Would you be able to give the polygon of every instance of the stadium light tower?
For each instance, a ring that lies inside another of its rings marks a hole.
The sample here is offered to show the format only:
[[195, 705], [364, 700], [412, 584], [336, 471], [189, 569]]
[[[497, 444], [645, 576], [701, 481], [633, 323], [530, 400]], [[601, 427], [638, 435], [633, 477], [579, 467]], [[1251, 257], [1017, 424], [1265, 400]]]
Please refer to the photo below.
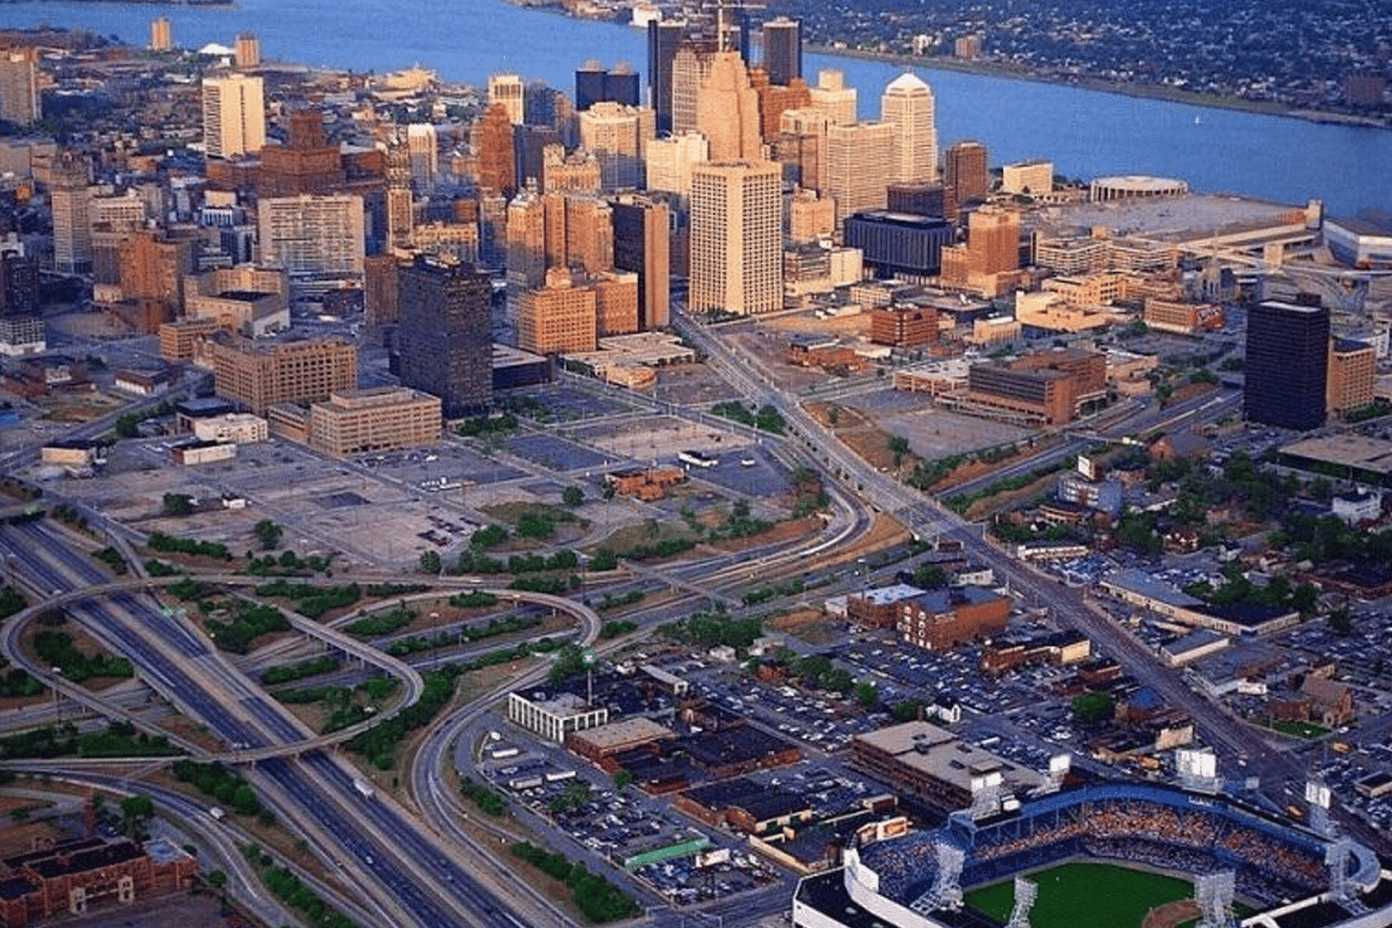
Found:
[[1037, 896], [1038, 887], [1036, 883], [1017, 875], [1014, 880], [1014, 904], [1011, 916], [1005, 928], [1030, 928], [1030, 912]]
[[1306, 781], [1305, 790], [1305, 799], [1308, 806], [1308, 819], [1311, 829], [1324, 836], [1332, 836], [1333, 832], [1330, 811], [1332, 792], [1327, 784], [1317, 779]]
[[1236, 922], [1233, 913], [1233, 900], [1235, 892], [1235, 871], [1227, 870], [1213, 873], [1199, 875], [1195, 880], [1195, 899], [1203, 913], [1196, 928], [1235, 928]]

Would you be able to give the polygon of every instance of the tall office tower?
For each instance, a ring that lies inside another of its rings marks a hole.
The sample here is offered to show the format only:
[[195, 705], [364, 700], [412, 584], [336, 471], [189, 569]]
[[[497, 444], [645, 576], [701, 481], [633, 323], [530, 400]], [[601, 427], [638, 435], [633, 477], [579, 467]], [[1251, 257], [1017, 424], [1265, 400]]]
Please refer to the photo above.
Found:
[[836, 69], [823, 69], [819, 71], [817, 86], [810, 88], [811, 106], [826, 113], [832, 124], [843, 125], [854, 124], [858, 119], [858, 97], [856, 88], [846, 86], [844, 72]]
[[19, 125], [25, 125], [37, 121], [41, 115], [40, 97], [38, 88], [37, 49], [30, 47], [0, 49], [0, 119]]
[[988, 156], [986, 147], [978, 141], [968, 140], [957, 142], [948, 149], [945, 158], [944, 182], [946, 194], [946, 202], [944, 208], [944, 218], [956, 218], [961, 207], [973, 200], [984, 200], [989, 192]]
[[596, 197], [580, 195], [564, 195], [565, 251], [564, 263], [571, 267], [579, 267], [590, 274], [613, 270], [614, 240], [612, 208], [607, 202]]
[[684, 42], [678, 49], [673, 60], [671, 120], [670, 133], [677, 134], [698, 130], [699, 106], [700, 91], [710, 73], [716, 52], [707, 46], [692, 42]]
[[202, 92], [203, 135], [206, 154], [211, 157], [224, 158], [237, 158], [260, 151], [266, 140], [265, 124], [264, 87], [262, 77], [233, 73], [224, 76], [204, 78]]
[[401, 384], [440, 397], [443, 416], [456, 418], [488, 409], [492, 396], [491, 282], [487, 273], [459, 266], [446, 266], [418, 256], [413, 265], [398, 268], [399, 323], [396, 336]]
[[397, 139], [390, 145], [387, 154], [387, 238], [392, 250], [407, 250], [413, 246], [415, 218], [415, 205], [411, 182], [411, 158], [409, 148]]
[[990, 206], [975, 210], [968, 220], [968, 250], [971, 256], [971, 267], [974, 272], [984, 274], [998, 274], [1018, 270], [1020, 249], [1019, 214], [1016, 210]]
[[640, 77], [627, 62], [620, 61], [610, 70], [597, 60], [589, 59], [575, 73], [575, 111], [582, 112], [597, 102], [613, 102], [635, 107], [640, 105]]
[[806, 107], [801, 109], [784, 111], [780, 117], [780, 133], [773, 146], [778, 160], [785, 165], [785, 172], [794, 183], [821, 192], [827, 188], [826, 144], [830, 118], [824, 110]]
[[[364, 325], [369, 328], [380, 328], [397, 324], [400, 318], [399, 286], [397, 269], [399, 262], [395, 256], [387, 254], [369, 256], [365, 258], [364, 281]], [[388, 346], [385, 340], [381, 344]]]
[[506, 244], [506, 277], [508, 285], [510, 306], [527, 290], [544, 284], [548, 261], [546, 200], [533, 189], [524, 187], [507, 205]]
[[485, 111], [476, 128], [478, 164], [478, 187], [487, 196], [508, 198], [517, 190], [513, 129], [506, 108], [502, 103], [494, 103]]
[[273, 198], [258, 203], [258, 222], [260, 262], [282, 266], [293, 277], [327, 277], [361, 275], [365, 256], [364, 207], [362, 197], [348, 195], [303, 195], [295, 197]]
[[577, 286], [571, 274], [566, 268], [559, 267], [548, 270], [544, 287], [528, 290], [522, 297], [517, 320], [518, 348], [544, 355], [567, 352], [589, 352], [597, 349], [597, 293], [593, 287]]
[[407, 126], [407, 145], [410, 153], [411, 173], [414, 189], [427, 193], [433, 190], [437, 182], [439, 157], [436, 130], [434, 125], [427, 123], [412, 123]]
[[894, 123], [879, 122], [848, 125], [829, 125], [827, 131], [827, 184], [822, 193], [832, 196], [836, 205], [836, 220], [839, 227], [849, 215], [868, 210], [884, 209], [887, 204], [887, 188], [895, 179], [895, 144], [898, 128]]
[[92, 234], [89, 220], [90, 188], [90, 167], [86, 157], [70, 151], [61, 151], [52, 161], [49, 193], [54, 233], [54, 267], [60, 274], [86, 274], [92, 266]]
[[655, 133], [655, 115], [651, 109], [628, 106], [603, 100], [578, 115], [581, 147], [595, 156], [601, 169], [602, 187], [605, 191], [642, 188], [643, 184], [643, 159], [647, 145]]
[[758, 95], [752, 87], [744, 61], [736, 51], [716, 52], [698, 97], [697, 130], [706, 136], [710, 144], [711, 161], [758, 160], [762, 158], [762, 138]]
[[222, 333], [210, 340], [208, 351], [213, 367], [215, 392], [225, 399], [257, 415], [265, 415], [269, 407], [284, 403], [299, 403], [327, 399], [332, 392], [357, 390], [358, 352], [356, 343], [342, 339], [310, 339], [263, 345], [240, 335]]
[[669, 325], [670, 285], [670, 212], [666, 204], [650, 197], [632, 194], [622, 194], [611, 200], [613, 232], [613, 263], [617, 269], [634, 273], [638, 276], [640, 327], [645, 330], [665, 328]]
[[489, 106], [498, 105], [503, 106], [512, 125], [522, 125], [525, 120], [525, 99], [524, 86], [520, 75], [513, 73], [498, 73], [489, 76]]
[[646, 185], [648, 190], [676, 194], [685, 202], [690, 196], [692, 170], [696, 164], [710, 160], [708, 140], [700, 133], [692, 131], [653, 140], [648, 143], [646, 155]]
[[245, 69], [258, 68], [261, 63], [261, 55], [259, 39], [255, 33], [247, 32], [241, 32], [235, 37], [234, 54], [234, 61], [237, 68]]
[[1372, 343], [1336, 337], [1330, 339], [1327, 375], [1326, 407], [1328, 412], [1342, 419], [1350, 412], [1367, 408], [1374, 403], [1377, 372], [1376, 348]]
[[731, 161], [700, 164], [693, 171], [691, 202], [689, 300], [693, 312], [720, 310], [741, 314], [765, 313], [782, 307], [782, 182], [780, 165], [767, 161]]
[[761, 136], [765, 144], [771, 144], [781, 130], [781, 120], [783, 112], [810, 107], [810, 89], [801, 78], [794, 78], [789, 86], [771, 85], [767, 73], [761, 67], [750, 70], [750, 81], [758, 99], [759, 107]]
[[904, 73], [888, 84], [882, 96], [881, 105], [881, 120], [896, 125], [895, 150], [896, 167], [894, 181], [904, 183], [936, 180], [938, 167], [937, 133], [935, 123], [935, 102], [930, 86], [911, 73]]
[[524, 124], [529, 126], [544, 127], [560, 130], [566, 120], [573, 116], [574, 106], [570, 98], [562, 91], [555, 89], [538, 78], [527, 83], [524, 89]]
[[660, 135], [672, 132], [672, 120], [674, 59], [686, 31], [686, 23], [682, 20], [667, 21], [649, 21], [647, 29], [649, 104], [656, 114], [656, 132]]
[[148, 334], [156, 332], [160, 322], [171, 321], [183, 312], [184, 278], [196, 271], [194, 245], [190, 239], [171, 239], [153, 231], [143, 230], [134, 233], [120, 248], [118, 257], [121, 292], [125, 299], [154, 305], [146, 307], [142, 312], [146, 323], [139, 327]]
[[26, 256], [24, 246], [16, 238], [0, 242], [0, 317], [30, 316], [39, 313], [39, 270], [37, 262], [32, 258]]
[[802, 38], [800, 21], [781, 16], [763, 24], [761, 30], [763, 49], [762, 62], [772, 84], [787, 87], [794, 79], [803, 77], [802, 63]]
[[150, 27], [150, 50], [157, 52], [170, 51], [174, 46], [172, 24], [167, 17], [162, 16], [152, 19]]
[[514, 148], [516, 167], [516, 175], [520, 187], [535, 183], [540, 187], [543, 181], [546, 148], [554, 146], [564, 149], [560, 134], [554, 127], [548, 126], [525, 125], [514, 128]]
[[1291, 429], [1307, 430], [1322, 427], [1326, 418], [1326, 397], [1330, 331], [1330, 313], [1327, 308], [1266, 301], [1252, 307], [1248, 310], [1243, 398], [1244, 416], [1250, 421]]
[[543, 162], [538, 187], [542, 193], [569, 192], [598, 194], [602, 186], [602, 172], [599, 161], [592, 153], [578, 150], [567, 155], [561, 144], [547, 144], [543, 150]]

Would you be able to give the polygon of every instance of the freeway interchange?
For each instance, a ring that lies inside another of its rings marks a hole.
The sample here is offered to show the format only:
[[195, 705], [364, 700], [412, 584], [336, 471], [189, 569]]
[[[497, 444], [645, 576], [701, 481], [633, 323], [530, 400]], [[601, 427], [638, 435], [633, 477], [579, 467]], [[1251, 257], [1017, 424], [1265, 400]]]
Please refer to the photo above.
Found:
[[[462, 826], [463, 801], [441, 778], [455, 744], [504, 691], [538, 681], [547, 668], [534, 667], [437, 720], [426, 730], [409, 771], [409, 809], [379, 791], [367, 798], [354, 784], [360, 774], [334, 748], [377, 719], [325, 736], [310, 731], [178, 613], [164, 608], [152, 592], [162, 582], [146, 577], [114, 583], [89, 561], [74, 538], [49, 523], [25, 523], [0, 528], [0, 544], [7, 563], [42, 603], [6, 626], [0, 649], [20, 667], [25, 661], [16, 641], [28, 617], [59, 604], [97, 640], [135, 663], [142, 682], [229, 747], [219, 754], [189, 740], [179, 745], [195, 757], [239, 764], [279, 819], [303, 837], [331, 873], [361, 894], [352, 914], [380, 925], [565, 928], [573, 917], [499, 858], [488, 837]], [[1083, 632], [1132, 675], [1151, 684], [1172, 704], [1187, 709], [1204, 738], [1228, 762], [1241, 758], [1251, 774], [1276, 783], [1301, 775], [1295, 760], [1191, 689], [1084, 594], [1037, 572], [992, 545], [978, 527], [870, 466], [838, 441], [757, 365], [705, 328], [677, 315], [680, 329], [739, 394], [777, 409], [789, 426], [786, 440], [765, 437], [783, 460], [816, 468], [828, 481], [834, 513], [817, 536], [632, 573], [669, 583], [674, 598], [644, 621], [648, 626], [693, 602], [727, 600], [756, 576], [762, 580], [819, 569], [820, 559], [863, 538], [876, 512], [889, 513], [918, 538], [952, 538], [1014, 588], [1027, 590], [1062, 626]], [[292, 616], [295, 631], [320, 638], [330, 647], [373, 664], [406, 683], [395, 712], [419, 699], [422, 676], [410, 666], [317, 622]], [[97, 712], [168, 735], [128, 708], [31, 666], [32, 673]], [[583, 645], [595, 643], [600, 617], [571, 598], [500, 591], [569, 612], [578, 622]], [[768, 897], [758, 905], [724, 899], [708, 908], [733, 922], [788, 903]], [[198, 579], [225, 585], [251, 584], [253, 577], [209, 573]], [[461, 589], [488, 589], [478, 580], [440, 578], [431, 585]], [[74, 762], [71, 774], [97, 784], [103, 775]], [[174, 794], [155, 797], [177, 814], [189, 814]], [[700, 420], [702, 413], [667, 405], [664, 412]], [[364, 573], [341, 578], [375, 583], [392, 576]], [[112, 524], [110, 537], [130, 538], [128, 529]], [[243, 892], [255, 896], [249, 875], [242, 873]], [[1193, 415], [1197, 406], [1173, 414]]]

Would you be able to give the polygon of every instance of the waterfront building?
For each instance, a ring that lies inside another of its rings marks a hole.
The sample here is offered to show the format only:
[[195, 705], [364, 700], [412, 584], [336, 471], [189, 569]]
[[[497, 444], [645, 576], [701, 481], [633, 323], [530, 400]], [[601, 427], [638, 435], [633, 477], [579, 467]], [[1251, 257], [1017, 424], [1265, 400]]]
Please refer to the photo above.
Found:
[[912, 73], [906, 72], [887, 85], [881, 99], [881, 121], [895, 125], [894, 151], [895, 167], [892, 181], [902, 183], [935, 181], [938, 169], [938, 147], [935, 117], [935, 101], [930, 86]]
[[690, 239], [690, 306], [694, 312], [718, 310], [741, 314], [765, 313], [782, 307], [782, 231], [781, 170], [777, 163], [766, 161], [730, 161], [701, 164], [693, 170]]
[[0, 49], [0, 119], [19, 125], [27, 125], [37, 121], [41, 116], [41, 100], [39, 92], [38, 51], [32, 47]]
[[1326, 418], [1327, 382], [1329, 360], [1330, 314], [1326, 308], [1267, 301], [1251, 307], [1248, 312], [1243, 395], [1244, 415], [1249, 421], [1300, 430], [1322, 427]]
[[172, 50], [174, 46], [172, 24], [168, 17], [160, 16], [153, 19], [150, 26], [150, 50], [156, 52], [163, 52]]
[[266, 141], [264, 86], [262, 78], [238, 73], [204, 78], [202, 89], [203, 140], [206, 154], [213, 158], [233, 159], [260, 152]]
[[763, 50], [762, 63], [771, 84], [779, 86], [790, 86], [793, 80], [803, 77], [803, 47], [800, 21], [781, 16], [762, 24], [761, 31]]
[[1053, 189], [1054, 166], [1052, 161], [1045, 159], [1032, 159], [1003, 165], [1002, 174], [1001, 193], [1039, 197], [1051, 193]]
[[853, 125], [858, 119], [858, 96], [855, 88], [846, 85], [844, 72], [836, 69], [823, 69], [819, 71], [817, 86], [810, 88], [811, 106], [826, 113], [830, 122], [839, 125]]
[[259, 67], [261, 63], [261, 53], [259, 37], [254, 33], [250, 32], [241, 32], [236, 36], [234, 46], [234, 62], [236, 67], [240, 69], [253, 69]]

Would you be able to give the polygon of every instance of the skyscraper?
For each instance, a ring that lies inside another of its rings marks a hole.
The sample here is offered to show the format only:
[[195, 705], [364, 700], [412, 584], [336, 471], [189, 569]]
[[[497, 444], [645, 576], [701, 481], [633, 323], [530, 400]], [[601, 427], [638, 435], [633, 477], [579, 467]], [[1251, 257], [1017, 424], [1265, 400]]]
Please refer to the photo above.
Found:
[[621, 61], [608, 71], [599, 60], [590, 59], [575, 72], [575, 108], [578, 113], [599, 102], [612, 102], [635, 107], [640, 105], [640, 78], [630, 65]]
[[363, 274], [365, 253], [365, 217], [363, 199], [357, 196], [343, 195], [266, 198], [258, 204], [259, 244], [261, 261], [283, 267], [293, 276], [310, 277], [354, 276]]
[[946, 155], [944, 183], [946, 191], [944, 218], [955, 218], [960, 208], [971, 200], [984, 200], [989, 192], [989, 181], [987, 149], [982, 143], [972, 140], [958, 141], [949, 148]]
[[413, 265], [398, 268], [398, 298], [400, 318], [397, 334], [401, 383], [440, 398], [443, 416], [455, 418], [485, 410], [491, 401], [491, 283], [488, 274], [468, 268], [434, 263], [420, 256]]
[[692, 170], [696, 164], [709, 160], [709, 141], [698, 132], [693, 131], [649, 141], [646, 153], [646, 185], [648, 190], [673, 193], [685, 200], [689, 198]]
[[1252, 307], [1248, 310], [1243, 398], [1244, 414], [1249, 421], [1299, 430], [1318, 428], [1325, 423], [1330, 330], [1330, 311], [1326, 308], [1267, 301]]
[[259, 152], [266, 142], [265, 123], [264, 90], [262, 77], [233, 73], [224, 76], [204, 78], [202, 92], [203, 131], [205, 150], [210, 157], [235, 158]]
[[819, 71], [817, 86], [810, 88], [811, 106], [825, 112], [832, 123], [842, 125], [854, 124], [858, 119], [858, 95], [856, 89], [845, 84], [844, 72], [836, 69], [823, 69]]
[[782, 232], [781, 167], [774, 161], [723, 161], [696, 165], [692, 179], [690, 245], [690, 306], [694, 312], [720, 310], [741, 314], [763, 313], [782, 308]]
[[478, 186], [486, 196], [509, 197], [517, 190], [516, 168], [513, 131], [507, 108], [502, 103], [494, 103], [485, 112], [477, 125]]
[[935, 122], [935, 101], [930, 87], [915, 75], [906, 72], [888, 84], [882, 96], [881, 105], [881, 121], [896, 124], [894, 182], [933, 181], [937, 175], [937, 136]]
[[802, 41], [800, 21], [781, 16], [763, 24], [761, 31], [763, 46], [763, 65], [769, 76], [770, 84], [787, 87], [793, 79], [802, 77]]
[[681, 20], [668, 21], [649, 21], [647, 29], [649, 104], [656, 112], [656, 127], [659, 135], [672, 132], [673, 71], [674, 59], [686, 29], [686, 23]]
[[709, 46], [694, 42], [682, 42], [673, 58], [671, 87], [671, 118], [669, 131], [674, 135], [698, 130], [699, 108], [699, 97], [717, 53]]
[[754, 160], [762, 157], [762, 138], [758, 95], [752, 87], [745, 63], [736, 51], [720, 51], [715, 54], [708, 74], [700, 89], [697, 114], [697, 129], [709, 139], [711, 161]]
[[623, 194], [611, 201], [613, 230], [613, 263], [616, 268], [638, 274], [640, 325], [645, 330], [664, 328], [669, 324], [670, 270], [670, 213], [666, 204], [653, 198], [630, 194]]
[[436, 131], [434, 125], [427, 123], [413, 123], [407, 126], [407, 144], [410, 155], [410, 171], [413, 184], [416, 190], [427, 193], [433, 190], [437, 181], [439, 156]]
[[884, 209], [887, 204], [887, 187], [895, 181], [897, 124], [887, 122], [867, 122], [850, 125], [830, 125], [827, 129], [827, 179], [824, 191], [835, 200], [838, 226], [850, 215], [867, 210]]
[[522, 125], [525, 120], [525, 101], [524, 86], [520, 75], [513, 73], [498, 73], [489, 76], [489, 105], [503, 105], [511, 125]]
[[165, 16], [155, 17], [151, 22], [151, 30], [150, 49], [157, 52], [168, 51], [173, 48], [173, 34], [171, 21]]
[[595, 156], [601, 169], [602, 187], [605, 191], [640, 188], [643, 183], [643, 160], [647, 145], [655, 132], [655, 115], [651, 109], [627, 106], [615, 102], [601, 101], [578, 115], [581, 147]]
[[234, 50], [236, 67], [243, 69], [258, 68], [261, 63], [260, 45], [258, 36], [251, 32], [241, 32], [236, 36]]
[[70, 151], [61, 151], [53, 160], [51, 171], [50, 196], [54, 236], [54, 266], [59, 273], [70, 274], [86, 273], [91, 269], [93, 257], [92, 234], [89, 218], [90, 190], [90, 167], [85, 157]]
[[41, 114], [37, 67], [37, 49], [30, 47], [0, 49], [0, 119], [19, 125], [25, 125], [37, 121]]

